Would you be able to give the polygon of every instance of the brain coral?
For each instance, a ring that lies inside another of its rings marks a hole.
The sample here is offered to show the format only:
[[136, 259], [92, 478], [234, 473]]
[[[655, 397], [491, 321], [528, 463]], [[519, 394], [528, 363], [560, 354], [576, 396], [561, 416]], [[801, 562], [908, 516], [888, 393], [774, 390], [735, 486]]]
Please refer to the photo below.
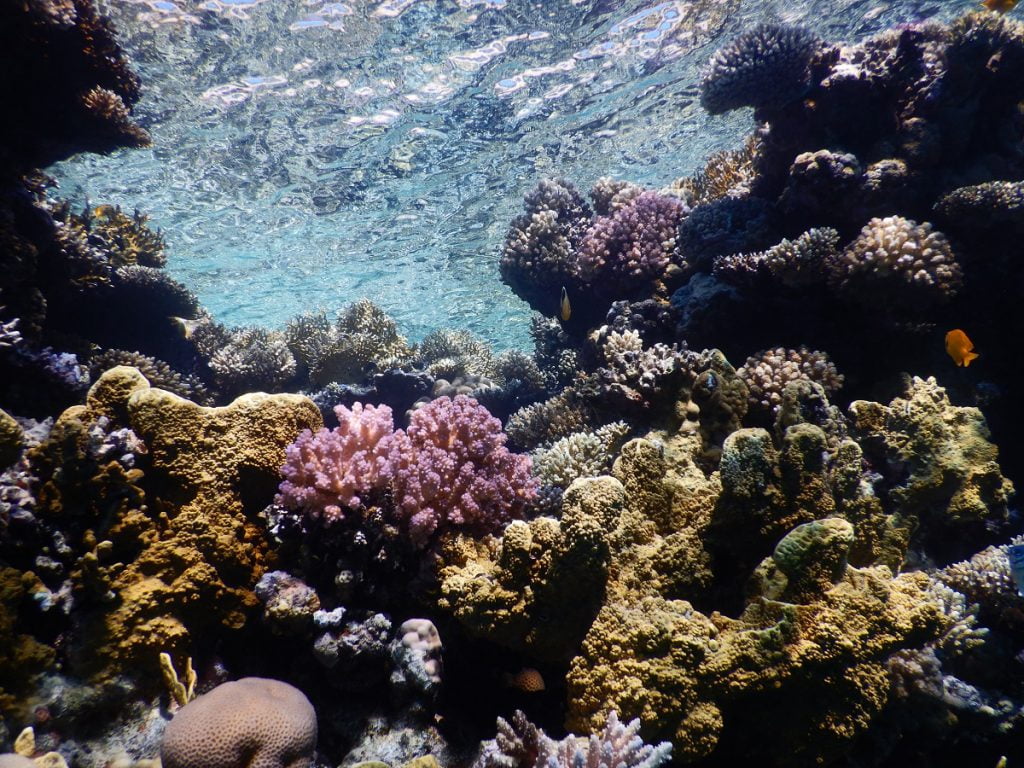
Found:
[[809, 69], [810, 60], [821, 44], [813, 34], [803, 28], [784, 25], [765, 24], [745, 33], [715, 53], [709, 63], [700, 87], [702, 104], [713, 115], [744, 106], [760, 108], [776, 108], [801, 97], [810, 84]]
[[307, 768], [312, 765], [317, 741], [317, 721], [314, 709], [304, 694], [289, 684], [276, 680], [251, 677], [222, 684], [184, 706], [167, 726], [161, 747], [161, 763], [166, 768]]

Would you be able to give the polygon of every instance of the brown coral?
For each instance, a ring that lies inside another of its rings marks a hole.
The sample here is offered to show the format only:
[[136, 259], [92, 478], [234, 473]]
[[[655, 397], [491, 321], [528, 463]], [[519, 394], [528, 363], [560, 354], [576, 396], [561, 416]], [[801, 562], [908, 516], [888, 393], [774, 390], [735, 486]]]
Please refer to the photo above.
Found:
[[83, 635], [103, 670], [117, 671], [130, 662], [154, 669], [158, 651], [187, 654], [190, 633], [213, 625], [236, 630], [245, 623], [247, 611], [258, 604], [251, 588], [262, 573], [266, 546], [263, 532], [253, 516], [272, 499], [285, 449], [303, 429], [316, 429], [322, 424], [319, 412], [310, 400], [296, 395], [246, 394], [223, 408], [205, 408], [160, 389], [152, 389], [137, 370], [123, 367], [107, 371], [92, 389], [85, 410], [121, 416], [148, 445], [152, 475], [145, 505], [123, 510], [106, 533], [111, 543], [95, 550], [101, 575], [117, 600], [94, 614]]

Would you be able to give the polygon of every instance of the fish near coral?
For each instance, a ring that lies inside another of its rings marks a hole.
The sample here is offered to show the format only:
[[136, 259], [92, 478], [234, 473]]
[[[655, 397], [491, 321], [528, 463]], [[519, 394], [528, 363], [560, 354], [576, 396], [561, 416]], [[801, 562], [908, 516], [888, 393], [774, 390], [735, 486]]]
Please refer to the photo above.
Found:
[[546, 686], [542, 675], [537, 669], [530, 667], [524, 667], [514, 673], [503, 673], [502, 678], [503, 686], [525, 693], [537, 693], [545, 690]]
[[566, 288], [563, 286], [561, 290], [560, 307], [560, 317], [563, 322], [568, 322], [571, 317], [571, 305], [567, 293]]
[[947, 353], [958, 367], [967, 367], [975, 359], [979, 357], [978, 353], [973, 352], [974, 345], [965, 332], [959, 329], [954, 329], [947, 333], [945, 339], [945, 348]]
[[982, 0], [981, 4], [989, 10], [1002, 14], [1006, 13], [1013, 10], [1020, 0]]

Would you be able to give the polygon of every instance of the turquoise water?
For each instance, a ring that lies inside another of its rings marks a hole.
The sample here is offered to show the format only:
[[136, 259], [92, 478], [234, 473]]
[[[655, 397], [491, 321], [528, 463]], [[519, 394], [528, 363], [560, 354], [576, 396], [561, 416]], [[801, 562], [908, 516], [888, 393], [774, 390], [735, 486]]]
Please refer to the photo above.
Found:
[[929, 17], [947, 19], [976, 5], [972, 2], [912, 3], [716, 0], [664, 2], [469, 0], [390, 0], [346, 3], [315, 0], [122, 0], [101, 5], [116, 21], [145, 91], [136, 114], [153, 135], [152, 149], [77, 157], [52, 169], [67, 197], [144, 208], [169, 241], [169, 271], [195, 291], [204, 305], [222, 322], [280, 327], [291, 316], [313, 307], [334, 308], [367, 296], [389, 311], [413, 340], [438, 327], [468, 327], [501, 348], [526, 345], [529, 309], [498, 280], [497, 255], [507, 224], [519, 210], [523, 193], [545, 175], [564, 175], [583, 187], [604, 174], [657, 186], [694, 171], [711, 151], [738, 145], [752, 124], [747, 111], [711, 118], [695, 99], [700, 67], [721, 42], [762, 19], [806, 24], [827, 38], [859, 38], [898, 23]]

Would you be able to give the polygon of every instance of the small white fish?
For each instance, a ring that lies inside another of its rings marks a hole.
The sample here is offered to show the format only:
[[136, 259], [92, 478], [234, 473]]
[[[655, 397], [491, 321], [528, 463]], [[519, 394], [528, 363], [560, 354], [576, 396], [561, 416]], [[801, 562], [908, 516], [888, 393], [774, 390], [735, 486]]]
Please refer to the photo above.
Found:
[[1011, 573], [1018, 590], [1018, 594], [1024, 597], [1024, 544], [1010, 545], [1008, 551]]

